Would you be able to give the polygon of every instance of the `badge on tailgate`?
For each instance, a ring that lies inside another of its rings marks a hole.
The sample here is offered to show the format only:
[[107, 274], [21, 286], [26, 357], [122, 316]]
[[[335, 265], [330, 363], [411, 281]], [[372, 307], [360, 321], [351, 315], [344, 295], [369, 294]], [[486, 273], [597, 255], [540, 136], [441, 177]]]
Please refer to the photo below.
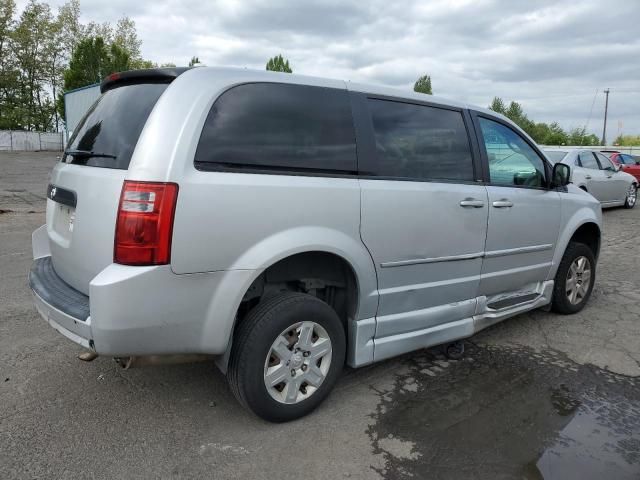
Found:
[[74, 209], [76, 208], [77, 200], [76, 194], [74, 191], [66, 189], [62, 187], [51, 184], [48, 184], [47, 197], [53, 201], [63, 205], [65, 205]]

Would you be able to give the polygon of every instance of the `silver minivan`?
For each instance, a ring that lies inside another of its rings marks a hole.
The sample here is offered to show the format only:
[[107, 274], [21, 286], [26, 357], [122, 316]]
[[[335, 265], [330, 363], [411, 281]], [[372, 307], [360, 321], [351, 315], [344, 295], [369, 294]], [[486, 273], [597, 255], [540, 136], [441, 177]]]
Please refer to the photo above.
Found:
[[534, 142], [509, 120], [490, 111], [416, 93], [288, 74], [224, 68], [142, 70], [110, 75], [101, 85], [102, 94], [75, 130], [61, 160], [53, 170], [48, 191], [46, 223], [33, 233], [34, 262], [28, 279], [39, 313], [60, 333], [96, 354], [116, 357], [125, 365], [202, 355], [214, 357], [240, 403], [270, 421], [287, 421], [309, 413], [329, 394], [345, 364], [354, 368], [428, 346], [453, 343], [513, 315], [548, 305], [561, 314], [582, 310], [594, 285], [601, 230], [601, 205], [589, 194], [569, 183], [570, 166], [549, 164]]

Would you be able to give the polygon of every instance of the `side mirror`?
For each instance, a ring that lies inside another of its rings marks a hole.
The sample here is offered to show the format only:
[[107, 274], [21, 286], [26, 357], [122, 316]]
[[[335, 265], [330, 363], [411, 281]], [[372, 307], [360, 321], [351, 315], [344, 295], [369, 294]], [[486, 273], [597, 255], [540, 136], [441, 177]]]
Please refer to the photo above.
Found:
[[616, 172], [621, 171], [623, 168], [622, 164], [616, 164], [614, 167]]
[[552, 176], [552, 180], [551, 184], [552, 188], [563, 187], [570, 183], [570, 179], [571, 171], [570, 166], [563, 163], [556, 163], [553, 167]]

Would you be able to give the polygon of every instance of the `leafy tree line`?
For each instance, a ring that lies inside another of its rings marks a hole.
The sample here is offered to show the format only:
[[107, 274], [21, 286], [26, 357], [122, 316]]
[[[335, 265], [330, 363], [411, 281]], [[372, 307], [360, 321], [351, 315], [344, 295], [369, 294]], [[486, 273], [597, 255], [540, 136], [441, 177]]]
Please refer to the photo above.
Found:
[[55, 12], [44, 1], [30, 0], [21, 14], [17, 15], [15, 0], [0, 0], [0, 129], [17, 129], [46, 131], [59, 130], [63, 116], [63, 91], [95, 83], [114, 71], [156, 66], [151, 62], [143, 59], [141, 55], [141, 41], [137, 36], [135, 21], [123, 16], [116, 24], [90, 22], [86, 25], [80, 22], [80, 0], [69, 0]]
[[556, 121], [549, 124], [542, 122], [536, 122], [528, 118], [519, 102], [511, 101], [507, 107], [500, 97], [495, 97], [488, 108], [509, 118], [531, 136], [538, 144], [547, 145], [557, 145], [590, 146], [600, 144], [600, 139], [594, 134], [587, 134], [585, 127], [575, 128], [569, 131], [565, 131]]
[[[569, 131], [565, 131], [556, 121], [549, 124], [542, 122], [538, 123], [528, 118], [519, 102], [511, 101], [508, 107], [500, 97], [494, 97], [489, 109], [506, 116], [528, 133], [537, 143], [547, 145], [582, 145], [586, 146], [599, 145], [600, 141], [596, 135], [587, 133], [585, 128], [575, 128]], [[419, 77], [414, 85], [414, 91], [431, 95], [433, 94], [431, 76], [426, 74]], [[624, 140], [620, 138], [615, 143], [622, 145]], [[632, 141], [630, 135], [627, 141]], [[635, 139], [640, 142], [640, 137]]]
[[640, 146], [640, 135], [619, 135], [614, 141], [614, 145], [623, 146]]

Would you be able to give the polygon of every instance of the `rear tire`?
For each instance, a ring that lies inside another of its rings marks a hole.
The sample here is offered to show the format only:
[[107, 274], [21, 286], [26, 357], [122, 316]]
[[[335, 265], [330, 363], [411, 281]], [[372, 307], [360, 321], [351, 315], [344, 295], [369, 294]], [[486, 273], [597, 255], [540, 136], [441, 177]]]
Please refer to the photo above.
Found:
[[576, 242], [570, 242], [559, 265], [555, 279], [552, 304], [552, 310], [561, 314], [573, 314], [582, 310], [590, 297], [596, 279], [596, 264], [594, 254], [587, 245]]
[[232, 347], [227, 378], [232, 391], [242, 405], [263, 419], [274, 422], [290, 421], [306, 415], [315, 409], [329, 394], [343, 369], [345, 359], [346, 341], [343, 325], [335, 311], [326, 303], [313, 296], [301, 293], [286, 292], [261, 301], [247, 316], [237, 328]]
[[629, 189], [626, 196], [625, 201], [624, 207], [627, 209], [631, 209], [634, 208], [637, 202], [637, 186], [636, 184], [632, 184]]

